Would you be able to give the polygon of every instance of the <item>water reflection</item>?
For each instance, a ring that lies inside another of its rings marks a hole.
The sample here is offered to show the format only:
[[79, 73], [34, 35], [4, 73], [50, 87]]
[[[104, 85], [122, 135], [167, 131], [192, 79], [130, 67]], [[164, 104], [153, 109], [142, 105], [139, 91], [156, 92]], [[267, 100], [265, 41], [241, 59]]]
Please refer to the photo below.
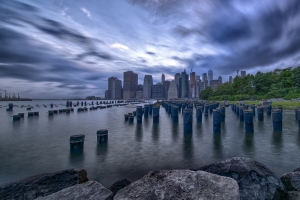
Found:
[[153, 124], [152, 129], [152, 138], [154, 142], [157, 142], [159, 138], [159, 124]]
[[136, 124], [135, 137], [136, 141], [141, 142], [142, 141], [142, 137], [143, 131], [142, 124]]
[[106, 160], [106, 156], [108, 153], [107, 154], [108, 150], [108, 142], [101, 142], [103, 143], [98, 143], [96, 147], [96, 155], [100, 157], [98, 157], [102, 163], [103, 162]]
[[193, 158], [193, 147], [192, 136], [194, 135], [190, 134], [184, 134], [183, 150], [185, 160], [191, 161]]
[[222, 158], [223, 157], [222, 148], [221, 134], [219, 133], [214, 133], [213, 136], [213, 147], [215, 148], [213, 148], [215, 155], [215, 157], [220, 158]]
[[179, 134], [178, 128], [178, 124], [172, 124], [172, 134], [173, 138], [172, 136], [173, 140], [173, 141], [177, 141], [178, 137], [178, 132]]
[[74, 166], [74, 167], [82, 165], [83, 162], [85, 157], [84, 151], [78, 152], [80, 151], [75, 152], [71, 152], [70, 150], [69, 159], [70, 166]]
[[250, 153], [254, 151], [253, 143], [253, 139], [254, 135], [253, 133], [245, 133], [244, 146], [245, 153]]
[[272, 144], [275, 145], [277, 152], [279, 149], [280, 151], [283, 145], [281, 144], [283, 143], [282, 132], [280, 131], [273, 131]]

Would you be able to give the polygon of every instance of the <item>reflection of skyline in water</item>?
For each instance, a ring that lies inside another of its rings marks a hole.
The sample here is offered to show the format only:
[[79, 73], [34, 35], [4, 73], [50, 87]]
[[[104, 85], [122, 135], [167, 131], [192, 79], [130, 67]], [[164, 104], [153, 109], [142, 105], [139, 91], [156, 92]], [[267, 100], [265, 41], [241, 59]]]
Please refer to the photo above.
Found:
[[[131, 113], [136, 109], [132, 107], [115, 107], [78, 113], [76, 111], [68, 115], [64, 114], [54, 114], [52, 118], [47, 115], [48, 108], [41, 108], [34, 109], [40, 112], [40, 116], [28, 118], [24, 109], [25, 117], [19, 121], [13, 122], [10, 116], [22, 111], [18, 107], [10, 114], [0, 109], [0, 118], [2, 130], [0, 134], [0, 158], [2, 162], [0, 168], [1, 174], [0, 183], [11, 181], [40, 173], [51, 172], [69, 168], [85, 168], [88, 172], [88, 178], [98, 180], [106, 186], [120, 179], [126, 178], [132, 181], [138, 178], [137, 173], [141, 176], [151, 170], [162, 169], [167, 166], [171, 168], [188, 168], [193, 165], [206, 165], [233, 156], [247, 156], [261, 162], [280, 175], [286, 172], [291, 171], [299, 165], [294, 158], [298, 153], [300, 146], [300, 131], [292, 111], [284, 111], [283, 118], [283, 133], [273, 133], [271, 118], [265, 117], [263, 122], [257, 122], [257, 115], [254, 119], [254, 134], [245, 134], [244, 123], [240, 123], [239, 119], [230, 109], [226, 108], [226, 114], [225, 123], [221, 125], [221, 134], [212, 134], [212, 115], [202, 116], [202, 123], [196, 123], [196, 112], [193, 113], [193, 134], [184, 134], [182, 113], [179, 113], [178, 124], [173, 124], [171, 117], [164, 109], [160, 108], [160, 118], [158, 124], [153, 124], [153, 119], [151, 115], [140, 124], [136, 124], [136, 116], [133, 124], [124, 121], [124, 114]], [[69, 137], [76, 134], [86, 134], [83, 154], [70, 154], [69, 147]], [[96, 141], [96, 132], [100, 129], [109, 129], [108, 143], [98, 145]], [[62, 106], [54, 109], [66, 108]], [[32, 160], [37, 161], [32, 165]], [[283, 161], [278, 164], [278, 160]]]

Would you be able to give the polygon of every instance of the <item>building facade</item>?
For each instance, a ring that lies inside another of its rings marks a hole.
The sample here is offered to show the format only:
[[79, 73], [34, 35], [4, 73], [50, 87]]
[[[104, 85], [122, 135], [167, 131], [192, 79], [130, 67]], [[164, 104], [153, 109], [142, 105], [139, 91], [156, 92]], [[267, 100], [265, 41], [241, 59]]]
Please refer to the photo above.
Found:
[[152, 86], [152, 99], [165, 99], [165, 87], [160, 83], [157, 84]]
[[210, 70], [208, 72], [208, 82], [210, 86], [210, 81], [214, 80], [213, 79], [213, 72], [214, 71]]
[[245, 77], [246, 75], [246, 71], [241, 71], [241, 77]]
[[161, 83], [163, 84], [165, 80], [165, 76], [162, 72], [161, 79]]
[[229, 76], [229, 83], [232, 84], [233, 82], [232, 76]]
[[214, 80], [210, 81], [210, 86], [213, 90], [217, 90], [216, 89], [220, 84], [219, 80]]
[[138, 86], [138, 74], [137, 74], [132, 71], [128, 71], [123, 73], [123, 79], [124, 83], [123, 88], [123, 99], [125, 99], [136, 98], [136, 94]]
[[152, 75], [145, 75], [144, 79], [143, 88], [143, 98], [146, 99], [151, 99], [152, 97], [152, 90], [153, 80]]
[[189, 96], [189, 83], [188, 78], [189, 80], [188, 73], [187, 75], [185, 69], [184, 72], [181, 73], [181, 98], [188, 98]]
[[168, 90], [168, 100], [173, 99], [177, 99], [178, 97], [178, 90], [177, 85], [175, 80], [172, 80], [172, 81]]
[[108, 99], [121, 99], [122, 97], [122, 81], [118, 79], [115, 77], [112, 77], [108, 78], [108, 90], [106, 90], [105, 94], [105, 98]]
[[181, 77], [180, 73], [176, 73], [174, 77], [177, 87], [178, 93], [177, 91], [178, 97], [176, 98], [181, 98]]
[[190, 75], [190, 91], [191, 89], [190, 94], [191, 94], [190, 96], [191, 98], [195, 98], [196, 96], [196, 76], [195, 72], [191, 72]]

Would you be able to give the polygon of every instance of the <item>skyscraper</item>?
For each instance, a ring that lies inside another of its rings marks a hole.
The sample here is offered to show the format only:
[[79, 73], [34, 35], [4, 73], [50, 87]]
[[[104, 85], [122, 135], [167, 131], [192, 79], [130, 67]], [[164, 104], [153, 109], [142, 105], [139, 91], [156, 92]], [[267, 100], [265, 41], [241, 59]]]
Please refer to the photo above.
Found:
[[172, 81], [168, 90], [168, 100], [170, 99], [174, 99], [178, 98], [178, 92], [176, 82], [177, 81], [173, 80]]
[[122, 97], [122, 81], [118, 79], [115, 77], [112, 77], [108, 78], [108, 90], [106, 90], [105, 94], [105, 98], [108, 99], [121, 99]]
[[146, 99], [151, 99], [152, 88], [153, 82], [152, 75], [145, 75], [144, 79], [143, 88], [143, 98]]
[[181, 77], [180, 73], [176, 73], [174, 78], [176, 83], [178, 92], [177, 91], [178, 97], [176, 98], [181, 98]]
[[181, 98], [188, 98], [189, 91], [189, 87], [188, 74], [186, 74], [186, 70], [183, 70], [185, 71], [181, 73]]
[[219, 76], [218, 79], [221, 85], [222, 85], [222, 76]]
[[213, 71], [212, 70], [208, 70], [208, 81], [209, 85], [211, 80], [212, 82], [213, 78]]
[[245, 77], [246, 75], [246, 71], [241, 71], [241, 77]]
[[233, 84], [231, 83], [233, 83], [232, 76], [229, 76], [229, 83]]
[[194, 76], [196, 76], [195, 72], [191, 72], [190, 75], [190, 86], [191, 92], [190, 90], [191, 96], [189, 97], [194, 98], [195, 98], [196, 92], [196, 86], [195, 88], [196, 84], [195, 86], [196, 82], [196, 77]]
[[164, 84], [165, 79], [165, 75], [162, 73], [161, 79], [161, 83]]
[[126, 71], [128, 72], [124, 72], [123, 77], [124, 84], [123, 87], [123, 99], [127, 99], [134, 98], [136, 97], [136, 93], [138, 85], [138, 74], [137, 74], [132, 71]]

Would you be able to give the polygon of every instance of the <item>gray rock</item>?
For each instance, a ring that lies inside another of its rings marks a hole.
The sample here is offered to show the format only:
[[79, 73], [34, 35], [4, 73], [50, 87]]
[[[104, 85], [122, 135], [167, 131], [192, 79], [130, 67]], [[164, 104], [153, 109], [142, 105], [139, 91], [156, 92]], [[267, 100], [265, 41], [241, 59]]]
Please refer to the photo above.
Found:
[[300, 191], [300, 171], [295, 171], [297, 172], [292, 172], [284, 174], [281, 178], [280, 178], [283, 183], [288, 191]]
[[64, 189], [45, 197], [40, 197], [35, 200], [56, 200], [60, 199], [69, 200], [79, 199], [86, 200], [112, 200], [113, 198], [113, 194], [111, 191], [107, 189], [99, 183], [95, 181], [88, 181], [88, 182], [80, 184], [75, 185]]
[[87, 174], [86, 170], [82, 169], [81, 170], [77, 169], [69, 169], [53, 173], [49, 173], [41, 174], [24, 179], [14, 182], [5, 184], [0, 186], [0, 200], [11, 199], [16, 199], [20, 200], [24, 199], [28, 200], [49, 195], [65, 188], [88, 181]]
[[131, 184], [131, 182], [130, 181], [126, 179], [121, 179], [123, 180], [120, 180], [116, 182], [108, 188], [111, 192], [112, 190], [114, 197], [118, 191]]
[[159, 171], [151, 171], [145, 176], [119, 191], [114, 198], [114, 200], [129, 200], [133, 199], [154, 200], [158, 200], [165, 199], [163, 200], [188, 199], [207, 199], [222, 200], [220, 199], [229, 200], [240, 200], [238, 185], [236, 181], [228, 177], [224, 177], [201, 171], [181, 170], [161, 170]]
[[286, 191], [284, 186], [280, 179], [276, 177], [274, 173], [264, 165], [249, 158], [238, 157], [234, 157], [229, 159], [199, 168], [198, 170], [201, 170], [227, 177], [231, 177], [237, 181], [239, 185], [240, 191], [241, 199], [249, 200], [260, 199], [286, 199]]
[[291, 192], [288, 192], [288, 200], [300, 200], [300, 192], [293, 191], [289, 191]]

